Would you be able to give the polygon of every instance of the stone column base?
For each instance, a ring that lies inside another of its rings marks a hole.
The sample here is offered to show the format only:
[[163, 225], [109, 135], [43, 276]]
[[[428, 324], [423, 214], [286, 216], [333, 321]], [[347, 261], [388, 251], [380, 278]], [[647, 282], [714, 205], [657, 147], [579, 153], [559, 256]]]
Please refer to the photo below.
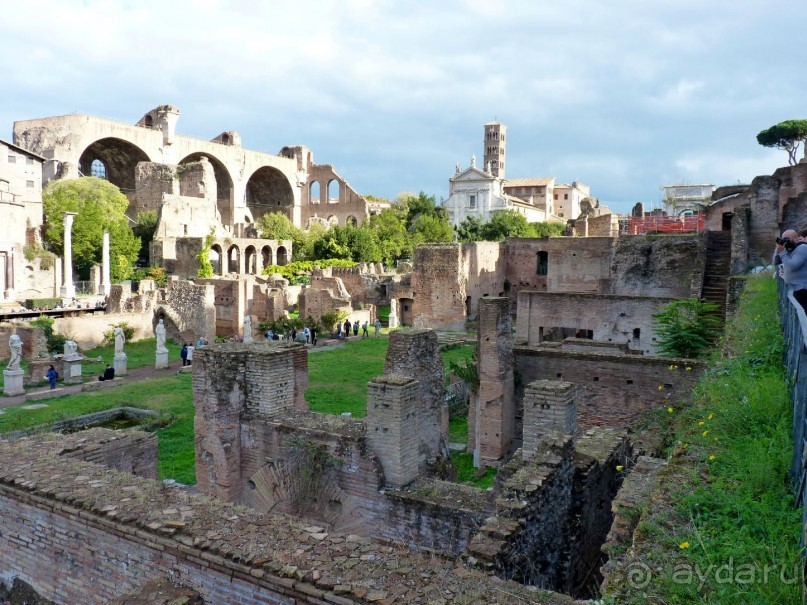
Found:
[[115, 355], [113, 361], [113, 366], [115, 373], [115, 377], [121, 376], [125, 376], [127, 373], [127, 356], [124, 352], [120, 355]]
[[162, 352], [156, 352], [156, 358], [155, 369], [163, 369], [168, 367], [168, 351]]
[[9, 370], [7, 369], [3, 371], [4, 377], [4, 393], [10, 396], [22, 394], [24, 393], [23, 382], [24, 371], [22, 369], [14, 370]]
[[82, 359], [74, 360], [66, 360], [65, 358], [63, 367], [64, 369], [64, 383], [78, 383], [82, 382]]

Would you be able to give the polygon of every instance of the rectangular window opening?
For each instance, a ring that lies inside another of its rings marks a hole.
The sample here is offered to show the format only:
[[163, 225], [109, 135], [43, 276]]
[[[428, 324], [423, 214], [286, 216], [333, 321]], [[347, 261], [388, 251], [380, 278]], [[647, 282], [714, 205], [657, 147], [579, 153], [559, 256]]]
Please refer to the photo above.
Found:
[[539, 251], [537, 255], [537, 275], [548, 275], [548, 252], [544, 251]]

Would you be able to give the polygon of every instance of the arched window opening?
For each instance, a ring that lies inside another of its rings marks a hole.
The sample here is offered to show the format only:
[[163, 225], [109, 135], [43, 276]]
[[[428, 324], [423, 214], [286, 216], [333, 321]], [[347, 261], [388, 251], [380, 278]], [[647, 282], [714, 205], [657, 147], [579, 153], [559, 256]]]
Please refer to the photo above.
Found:
[[328, 198], [329, 203], [339, 203], [339, 183], [335, 179], [328, 182], [327, 190]]
[[310, 204], [320, 204], [321, 187], [319, 181], [313, 181], [310, 185]]
[[94, 159], [91, 164], [91, 176], [107, 180], [107, 172], [105, 164], [99, 159]]

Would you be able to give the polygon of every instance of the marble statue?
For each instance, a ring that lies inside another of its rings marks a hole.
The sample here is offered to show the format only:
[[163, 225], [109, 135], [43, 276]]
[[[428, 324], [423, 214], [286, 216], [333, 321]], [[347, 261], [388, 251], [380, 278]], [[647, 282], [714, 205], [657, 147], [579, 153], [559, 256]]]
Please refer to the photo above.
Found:
[[166, 330], [164, 324], [163, 319], [160, 319], [155, 329], [156, 343], [156, 349], [157, 353], [167, 353], [168, 351], [166, 344]]
[[114, 337], [115, 351], [115, 355], [118, 356], [123, 355], [124, 353], [125, 336], [123, 328], [120, 326], [116, 326], [113, 331]]
[[20, 365], [22, 358], [22, 341], [18, 335], [15, 334], [10, 336], [9, 343], [10, 353], [11, 357], [6, 370], [21, 370]]
[[64, 343], [64, 358], [69, 360], [74, 358], [78, 356], [77, 347], [78, 349], [77, 343], [72, 340], [66, 340]]

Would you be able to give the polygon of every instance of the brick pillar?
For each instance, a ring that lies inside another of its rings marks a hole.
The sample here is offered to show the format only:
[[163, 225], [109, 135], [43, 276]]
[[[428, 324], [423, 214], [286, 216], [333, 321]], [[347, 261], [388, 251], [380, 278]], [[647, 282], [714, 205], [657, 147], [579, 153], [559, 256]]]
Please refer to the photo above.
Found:
[[200, 492], [229, 502], [236, 501], [240, 491], [240, 466], [241, 460], [240, 417], [246, 402], [245, 381], [245, 356], [236, 352], [224, 353], [209, 347], [203, 347], [195, 351], [193, 363], [193, 389], [196, 412], [194, 421], [197, 485]]
[[523, 441], [522, 452], [524, 460], [530, 460], [534, 457], [538, 443], [542, 439], [554, 433], [560, 433], [574, 436], [577, 429], [577, 401], [580, 391], [578, 386], [570, 382], [546, 380], [540, 380], [530, 383], [525, 389], [523, 404]]
[[473, 411], [470, 416], [474, 424], [469, 423], [469, 432], [474, 432], [474, 460], [476, 467], [499, 462], [510, 453], [515, 435], [514, 368], [512, 328], [509, 299], [505, 297], [480, 298], [478, 314], [478, 359], [477, 364], [480, 383]]
[[424, 467], [428, 459], [441, 455], [444, 438], [443, 425], [448, 426], [442, 419], [447, 413], [445, 406], [445, 382], [442, 357], [439, 350], [436, 332], [429, 330], [412, 330], [408, 329], [391, 332], [385, 363], [385, 375], [399, 374], [419, 381], [420, 394], [417, 402], [419, 423], [416, 432], [420, 440], [420, 466]]
[[389, 374], [376, 378], [368, 383], [367, 430], [367, 438], [373, 454], [377, 456], [383, 469], [387, 485], [401, 488], [412, 481], [419, 475], [419, 422], [419, 401], [421, 390], [421, 383], [409, 377], [396, 374]]

